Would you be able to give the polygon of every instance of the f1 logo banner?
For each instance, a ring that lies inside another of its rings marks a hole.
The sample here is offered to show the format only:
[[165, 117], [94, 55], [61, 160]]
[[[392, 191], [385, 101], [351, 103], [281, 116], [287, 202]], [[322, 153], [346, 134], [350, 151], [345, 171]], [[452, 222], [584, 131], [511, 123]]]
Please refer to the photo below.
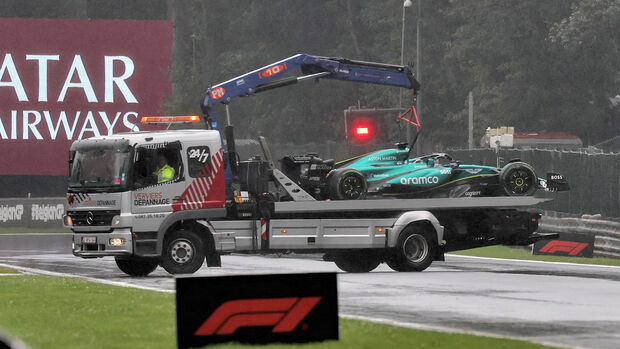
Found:
[[0, 175], [67, 175], [66, 161], [70, 143], [79, 139], [122, 132], [142, 130], [145, 126], [138, 124], [139, 116], [161, 113], [161, 102], [172, 93], [168, 75], [172, 45], [172, 21], [108, 20], [0, 18], [0, 111], [0, 147], [3, 153], [3, 160], [0, 164]]
[[592, 258], [594, 250], [594, 235], [579, 234], [573, 233], [561, 233], [559, 239], [551, 240], [542, 240], [535, 243], [532, 251], [534, 255], [551, 255], [577, 257], [583, 257]]
[[176, 287], [178, 348], [198, 347], [218, 343], [228, 342], [255, 343], [259, 344], [279, 342], [286, 343], [321, 341], [331, 339], [338, 339], [338, 315], [336, 273], [313, 273], [311, 274], [288, 274], [177, 278]]

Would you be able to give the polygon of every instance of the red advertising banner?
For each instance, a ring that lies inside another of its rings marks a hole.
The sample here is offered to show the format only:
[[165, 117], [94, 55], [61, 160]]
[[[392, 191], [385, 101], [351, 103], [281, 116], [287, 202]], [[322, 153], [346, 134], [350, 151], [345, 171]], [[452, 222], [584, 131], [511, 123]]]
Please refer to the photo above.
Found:
[[37, 19], [0, 18], [0, 175], [67, 175], [68, 146], [75, 140], [100, 135], [139, 130], [138, 116], [160, 114], [162, 101], [172, 93], [168, 74], [172, 44], [172, 21]]

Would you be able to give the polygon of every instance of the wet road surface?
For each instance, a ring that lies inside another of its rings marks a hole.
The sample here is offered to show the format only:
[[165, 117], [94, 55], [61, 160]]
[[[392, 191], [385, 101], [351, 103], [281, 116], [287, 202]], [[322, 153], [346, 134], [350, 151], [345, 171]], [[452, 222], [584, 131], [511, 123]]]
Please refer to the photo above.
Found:
[[[436, 262], [426, 271], [419, 273], [395, 273], [384, 264], [371, 273], [361, 274], [339, 273], [339, 307], [341, 315], [391, 323], [408, 327], [474, 333], [521, 338], [541, 343], [570, 347], [599, 348], [620, 348], [620, 267], [590, 266], [585, 265], [504, 260], [448, 255], [445, 262]], [[65, 273], [107, 282], [127, 284], [170, 292], [174, 290], [174, 278], [159, 268], [147, 278], [131, 278], [117, 269], [113, 258], [82, 259], [61, 253], [51, 253], [43, 248], [37, 253], [33, 246], [23, 253], [15, 250], [3, 251], [0, 244], [0, 263], [29, 268], [34, 272], [43, 271]], [[197, 272], [196, 276], [301, 272], [340, 271], [333, 263], [317, 260], [318, 256], [268, 256], [228, 255], [222, 257], [222, 268], [203, 268]]]

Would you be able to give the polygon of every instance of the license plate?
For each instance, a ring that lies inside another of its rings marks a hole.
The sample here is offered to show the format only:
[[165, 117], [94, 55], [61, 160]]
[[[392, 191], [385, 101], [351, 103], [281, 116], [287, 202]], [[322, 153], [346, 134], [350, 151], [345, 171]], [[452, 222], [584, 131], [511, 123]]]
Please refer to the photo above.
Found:
[[86, 237], [82, 237], [82, 243], [89, 244], [93, 244], [97, 243], [97, 238], [93, 236], [90, 236]]

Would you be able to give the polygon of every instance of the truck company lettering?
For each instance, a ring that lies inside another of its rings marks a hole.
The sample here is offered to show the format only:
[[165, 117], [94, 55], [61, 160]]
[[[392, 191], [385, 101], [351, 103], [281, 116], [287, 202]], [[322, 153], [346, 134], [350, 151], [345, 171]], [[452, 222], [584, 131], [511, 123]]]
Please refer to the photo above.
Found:
[[137, 206], [160, 205], [170, 205], [170, 198], [164, 198], [162, 192], [156, 192], [154, 193], [136, 193], [134, 196], [134, 205]]
[[415, 177], [401, 178], [400, 182], [405, 185], [416, 184], [435, 184], [439, 182], [439, 178], [436, 176], [429, 176], [425, 177]]
[[[120, 132], [139, 131], [144, 127], [138, 126], [139, 116], [159, 113], [161, 101], [171, 93], [168, 75], [172, 38], [172, 22], [166, 21], [83, 20], [1, 18], [0, 23], [0, 99], [4, 102], [0, 106], [0, 144], [8, 155], [4, 162], [12, 166], [0, 166], [0, 175], [66, 175], [66, 166], [62, 163], [72, 141], [95, 136], [105, 136]], [[19, 154], [30, 154], [27, 159]], [[126, 34], [133, 33], [129, 39]]]

